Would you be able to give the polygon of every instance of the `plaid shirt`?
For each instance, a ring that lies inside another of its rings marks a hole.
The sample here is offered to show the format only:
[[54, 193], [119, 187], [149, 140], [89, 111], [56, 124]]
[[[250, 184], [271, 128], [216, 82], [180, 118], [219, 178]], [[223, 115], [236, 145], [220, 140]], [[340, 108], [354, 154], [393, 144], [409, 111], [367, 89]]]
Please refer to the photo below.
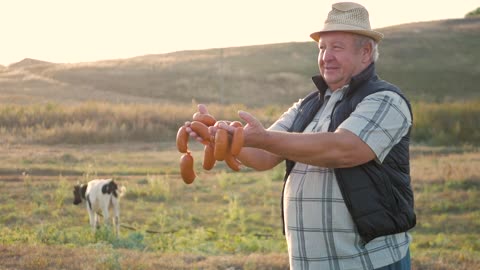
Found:
[[[394, 263], [405, 256], [411, 241], [411, 234], [405, 233], [379, 237], [364, 245], [361, 240], [341, 194], [333, 169], [320, 167], [297, 162], [287, 180], [284, 193], [285, 228], [291, 269], [300, 270], [327, 269], [346, 270], [361, 269], [365, 270], [377, 268]], [[351, 131], [364, 141], [376, 153], [377, 161], [381, 163], [392, 147], [407, 133], [411, 123], [411, 118], [407, 104], [398, 94], [390, 91], [382, 91], [370, 95], [360, 102], [354, 112], [338, 127]], [[327, 91], [325, 103], [304, 132], [327, 132], [332, 111], [337, 101], [341, 100], [347, 86], [334, 92]], [[281, 131], [285, 131], [291, 126], [298, 111], [300, 100], [283, 114], [269, 129]]]

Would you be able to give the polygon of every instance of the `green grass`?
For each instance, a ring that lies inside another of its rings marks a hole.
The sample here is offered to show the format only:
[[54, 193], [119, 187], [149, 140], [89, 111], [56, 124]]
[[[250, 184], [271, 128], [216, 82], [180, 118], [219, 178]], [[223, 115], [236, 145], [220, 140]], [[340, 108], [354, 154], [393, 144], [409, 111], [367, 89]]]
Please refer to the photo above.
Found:
[[34, 176], [26, 175], [14, 182], [2, 182], [2, 188], [11, 188], [12, 192], [1, 196], [2, 212], [1, 222], [7, 226], [1, 229], [0, 238], [3, 244], [17, 243], [54, 245], [85, 246], [101, 241], [109, 243], [115, 248], [142, 249], [147, 248], [154, 251], [189, 252], [204, 254], [227, 254], [283, 251], [285, 246], [280, 228], [278, 201], [272, 199], [281, 187], [272, 184], [268, 176], [253, 176], [253, 172], [235, 174], [222, 172], [211, 174], [200, 174], [194, 185], [187, 186], [177, 176], [159, 175], [139, 177], [120, 178], [116, 180], [127, 186], [127, 192], [122, 201], [122, 215], [123, 233], [121, 239], [115, 239], [110, 231], [106, 230], [91, 234], [84, 206], [76, 207], [72, 205], [71, 191], [75, 180], [62, 177], [52, 177], [48, 180], [38, 179]]
[[[24, 248], [31, 254], [39, 254], [37, 247], [50, 253], [44, 260], [41, 256], [31, 256], [22, 260], [32, 266], [53, 265], [51, 269], [61, 268], [69, 259], [47, 259], [70, 249], [79, 252], [83, 250], [99, 250], [96, 265], [106, 265], [106, 269], [118, 269], [135, 265], [135, 260], [122, 259], [140, 256], [149, 260], [141, 260], [147, 269], [158, 263], [159, 254], [189, 254], [190, 258], [174, 269], [185, 269], [207, 261], [210, 266], [202, 269], [214, 269], [214, 265], [238, 265], [245, 268], [246, 259], [254, 255], [264, 259], [264, 267], [271, 265], [279, 268], [262, 268], [260, 262], [251, 263], [262, 269], [286, 269], [286, 243], [281, 231], [280, 208], [280, 196], [282, 187], [283, 165], [269, 172], [256, 172], [244, 169], [238, 173], [231, 172], [224, 164], [219, 164], [211, 171], [201, 171], [199, 157], [196, 161], [198, 178], [190, 185], [185, 185], [175, 172], [179, 154], [165, 148], [159, 149], [155, 155], [140, 155], [146, 148], [147, 144], [131, 145], [98, 146], [95, 152], [91, 149], [54, 147], [36, 148], [34, 154], [26, 153], [22, 147], [8, 153], [15, 157], [29, 156], [33, 161], [51, 152], [68, 150], [69, 160], [81, 161], [79, 157], [87, 153], [103, 156], [112, 151], [120, 162], [134, 159], [140, 164], [148, 164], [150, 159], [164, 160], [159, 167], [172, 173], [129, 175], [120, 175], [122, 171], [110, 158], [98, 158], [96, 167], [112, 171], [119, 183], [127, 187], [127, 191], [121, 202], [121, 234], [118, 239], [114, 237], [112, 231], [104, 228], [93, 234], [88, 225], [88, 217], [84, 206], [73, 206], [72, 187], [78, 181], [82, 182], [96, 176], [88, 170], [81, 175], [67, 175], [3, 174], [0, 179], [0, 189], [10, 191], [0, 194], [0, 245], [7, 251], [21, 253]], [[478, 148], [433, 148], [414, 146], [412, 150], [412, 175], [418, 224], [411, 232], [413, 237], [412, 254], [414, 269], [473, 269], [478, 268], [480, 251], [480, 172], [474, 169], [480, 166]], [[450, 166], [452, 171], [447, 173], [438, 170]], [[17, 263], [15, 268], [29, 269]], [[193, 154], [199, 154], [200, 149], [195, 149]], [[439, 174], [433, 174], [428, 171], [433, 170]]]

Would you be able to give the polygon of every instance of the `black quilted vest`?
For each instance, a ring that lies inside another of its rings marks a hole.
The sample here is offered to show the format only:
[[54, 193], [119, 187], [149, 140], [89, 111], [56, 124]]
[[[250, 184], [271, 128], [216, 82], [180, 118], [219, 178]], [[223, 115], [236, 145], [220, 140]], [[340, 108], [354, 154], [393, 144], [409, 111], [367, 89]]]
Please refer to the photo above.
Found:
[[[361, 165], [349, 168], [333, 168], [345, 202], [361, 237], [365, 244], [377, 237], [387, 235], [404, 232], [414, 227], [416, 223], [416, 216], [414, 210], [414, 198], [411, 184], [409, 164], [409, 151], [410, 131], [395, 145], [387, 155], [382, 164], [378, 164], [375, 160]], [[361, 102], [368, 95], [381, 91], [392, 91], [400, 95], [407, 103], [411, 112], [410, 104], [398, 88], [391, 84], [378, 78], [375, 72], [375, 67], [373, 62], [368, 68], [352, 78], [342, 100], [337, 103], [333, 111], [329, 131], [333, 132], [354, 110], [357, 104]], [[303, 100], [298, 114], [289, 132], [302, 132], [311, 121], [322, 105], [327, 86], [321, 76], [316, 76], [312, 78], [318, 90], [309, 94]], [[287, 159], [285, 181], [296, 163]], [[284, 222], [283, 209], [283, 191], [282, 194], [282, 219]]]

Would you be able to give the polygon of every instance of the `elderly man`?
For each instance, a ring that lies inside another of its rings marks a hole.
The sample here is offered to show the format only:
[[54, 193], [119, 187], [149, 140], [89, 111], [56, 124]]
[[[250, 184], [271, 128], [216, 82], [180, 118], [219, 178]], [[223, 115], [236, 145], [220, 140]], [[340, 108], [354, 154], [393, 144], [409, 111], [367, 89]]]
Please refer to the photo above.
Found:
[[[412, 115], [409, 102], [397, 87], [379, 78], [375, 71], [375, 62], [378, 57], [377, 44], [384, 37], [381, 33], [371, 30], [368, 11], [362, 5], [350, 3], [334, 3], [322, 30], [311, 34], [319, 47], [318, 62], [320, 75], [312, 78], [317, 90], [295, 103], [270, 128], [265, 129], [255, 117], [246, 112], [239, 112], [239, 116], [247, 123], [244, 129], [245, 146], [237, 157], [244, 165], [259, 170], [269, 170], [285, 160], [287, 169], [282, 200], [282, 211], [291, 269], [410, 269], [409, 245], [412, 237], [407, 232], [416, 225], [409, 171], [409, 143]], [[233, 132], [232, 127], [221, 123], [218, 127]], [[199, 107], [200, 112], [208, 112], [203, 105]], [[190, 136], [198, 137], [193, 131]]]

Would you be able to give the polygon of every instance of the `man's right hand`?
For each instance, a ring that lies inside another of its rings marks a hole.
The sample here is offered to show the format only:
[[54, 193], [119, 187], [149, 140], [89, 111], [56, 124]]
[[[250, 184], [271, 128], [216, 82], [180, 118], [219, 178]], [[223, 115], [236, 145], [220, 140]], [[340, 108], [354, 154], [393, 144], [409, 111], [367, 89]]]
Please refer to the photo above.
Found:
[[238, 113], [239, 117], [243, 119], [247, 123], [244, 127], [244, 146], [251, 147], [261, 148], [262, 144], [264, 144], [266, 139], [265, 139], [267, 135], [267, 131], [259, 120], [249, 113], [244, 111], [239, 111]]

